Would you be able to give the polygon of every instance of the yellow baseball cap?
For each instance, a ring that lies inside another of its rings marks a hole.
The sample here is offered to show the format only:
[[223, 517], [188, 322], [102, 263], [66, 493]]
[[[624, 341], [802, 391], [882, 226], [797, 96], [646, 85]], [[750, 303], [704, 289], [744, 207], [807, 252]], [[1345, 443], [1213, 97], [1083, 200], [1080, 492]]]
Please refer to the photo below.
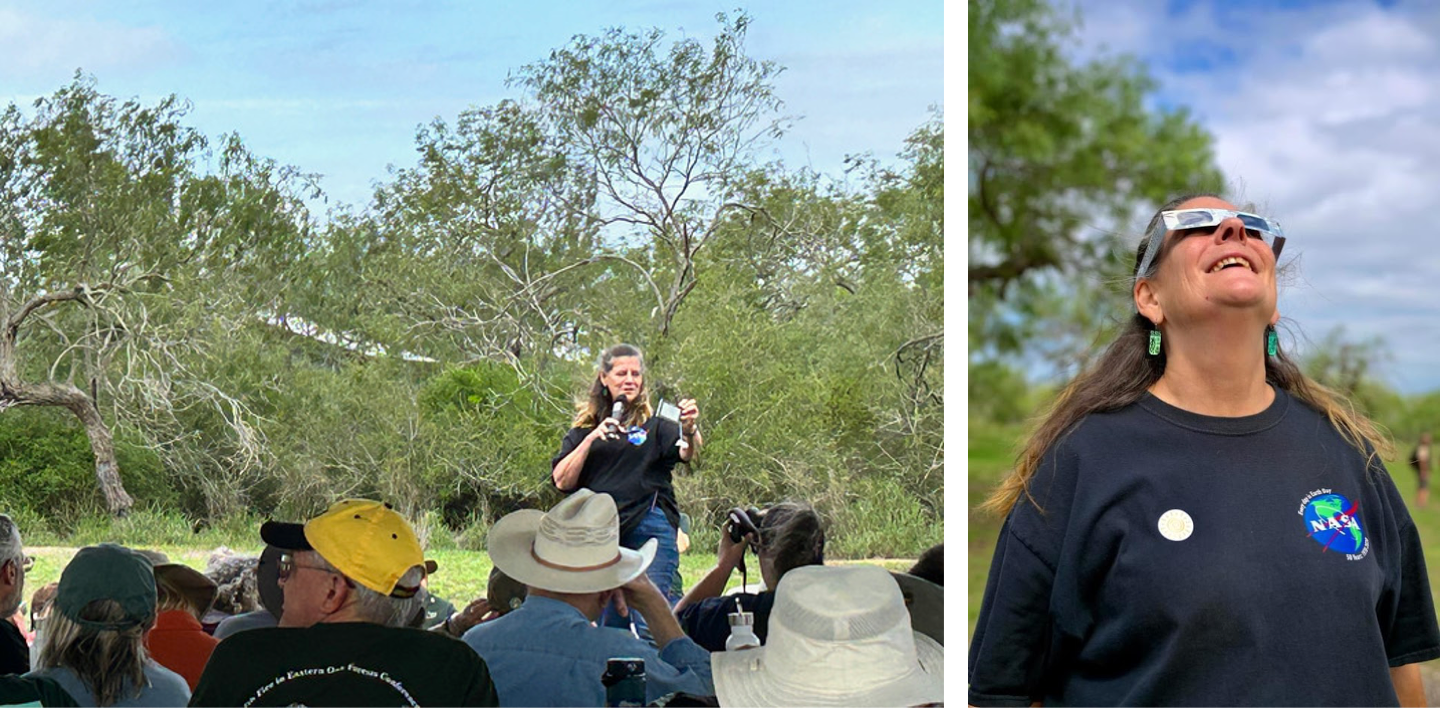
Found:
[[412, 597], [420, 588], [399, 585], [400, 578], [413, 567], [425, 567], [426, 562], [419, 542], [408, 522], [387, 503], [361, 499], [347, 499], [335, 503], [324, 513], [301, 525], [270, 521], [261, 527], [262, 538], [270, 545], [291, 550], [313, 550], [348, 577], [374, 591], [398, 597]]

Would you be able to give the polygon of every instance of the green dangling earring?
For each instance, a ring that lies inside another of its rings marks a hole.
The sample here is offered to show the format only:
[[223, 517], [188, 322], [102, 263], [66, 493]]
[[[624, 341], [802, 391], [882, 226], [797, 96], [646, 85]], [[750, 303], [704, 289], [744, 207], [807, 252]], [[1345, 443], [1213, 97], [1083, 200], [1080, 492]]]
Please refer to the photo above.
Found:
[[1267, 326], [1265, 342], [1266, 348], [1266, 352], [1268, 356], [1276, 356], [1278, 349], [1278, 336], [1273, 326]]
[[1156, 356], [1160, 354], [1162, 337], [1161, 332], [1157, 329], [1153, 329], [1149, 331], [1148, 350], [1149, 356]]

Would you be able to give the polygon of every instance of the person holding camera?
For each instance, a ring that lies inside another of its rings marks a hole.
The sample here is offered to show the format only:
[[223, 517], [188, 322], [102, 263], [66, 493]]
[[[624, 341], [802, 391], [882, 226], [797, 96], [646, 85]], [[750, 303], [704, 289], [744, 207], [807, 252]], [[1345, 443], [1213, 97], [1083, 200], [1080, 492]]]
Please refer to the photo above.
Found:
[[[673, 487], [672, 471], [677, 463], [692, 461], [703, 443], [698, 427], [698, 408], [693, 398], [679, 401], [679, 425], [654, 415], [645, 385], [645, 370], [642, 352], [632, 345], [619, 344], [604, 351], [599, 359], [595, 378], [552, 462], [551, 482], [565, 494], [582, 488], [612, 496], [618, 509], [621, 547], [637, 549], [653, 537], [658, 542], [656, 556], [646, 573], [672, 605], [679, 599], [672, 582], [680, 564], [676, 540], [680, 517]], [[601, 618], [605, 626], [628, 627], [631, 621], [609, 608]], [[651, 637], [642, 619], [635, 619], [636, 631], [643, 639]]]
[[[697, 644], [709, 651], [723, 651], [730, 632], [728, 615], [739, 608], [754, 614], [753, 630], [762, 643], [766, 640], [770, 614], [775, 602], [775, 589], [784, 575], [794, 568], [823, 564], [825, 537], [820, 516], [810, 505], [800, 502], [781, 502], [758, 514], [739, 510], [733, 512], [719, 543], [717, 565], [685, 595], [675, 609], [682, 628]], [[758, 593], [744, 592], [721, 596], [734, 570], [742, 564], [746, 547], [754, 544], [765, 589]]]

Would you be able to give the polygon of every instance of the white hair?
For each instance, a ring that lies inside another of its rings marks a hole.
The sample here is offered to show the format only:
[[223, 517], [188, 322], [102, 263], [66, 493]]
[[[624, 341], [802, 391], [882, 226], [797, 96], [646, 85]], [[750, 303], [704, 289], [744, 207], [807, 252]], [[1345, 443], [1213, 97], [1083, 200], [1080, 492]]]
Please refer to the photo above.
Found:
[[[343, 573], [319, 553], [315, 551], [315, 555], [327, 569], [351, 581], [353, 587], [351, 591], [355, 598], [355, 612], [361, 619], [376, 624], [397, 627], [405, 626], [418, 608], [421, 599], [418, 593], [414, 596], [407, 598], [400, 598], [380, 593], [361, 584]], [[424, 573], [423, 566], [414, 566], [404, 573], [396, 584], [414, 588], [419, 585]]]
[[[20, 532], [12, 519], [8, 515], [0, 514], [0, 566], [12, 561], [16, 566], [15, 570], [17, 574], [24, 574], [21, 566], [24, 556]], [[7, 617], [15, 612], [23, 601], [22, 589], [17, 586], [11, 598], [0, 597], [0, 613]]]
[[11, 560], [20, 561], [23, 557], [23, 552], [21, 536], [19, 531], [13, 520], [8, 515], [0, 514], [0, 564]]

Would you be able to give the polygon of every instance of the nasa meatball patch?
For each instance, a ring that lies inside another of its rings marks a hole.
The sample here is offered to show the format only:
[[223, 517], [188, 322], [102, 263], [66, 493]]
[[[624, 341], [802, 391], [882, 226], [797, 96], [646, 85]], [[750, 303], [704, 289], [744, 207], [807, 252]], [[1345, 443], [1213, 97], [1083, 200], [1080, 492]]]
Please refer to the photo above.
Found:
[[1358, 504], [1328, 488], [1322, 488], [1311, 492], [1302, 498], [1298, 512], [1302, 517], [1307, 535], [1321, 546], [1323, 552], [1335, 552], [1348, 560], [1361, 560], [1369, 554], [1370, 544], [1362, 529], [1358, 515]]

